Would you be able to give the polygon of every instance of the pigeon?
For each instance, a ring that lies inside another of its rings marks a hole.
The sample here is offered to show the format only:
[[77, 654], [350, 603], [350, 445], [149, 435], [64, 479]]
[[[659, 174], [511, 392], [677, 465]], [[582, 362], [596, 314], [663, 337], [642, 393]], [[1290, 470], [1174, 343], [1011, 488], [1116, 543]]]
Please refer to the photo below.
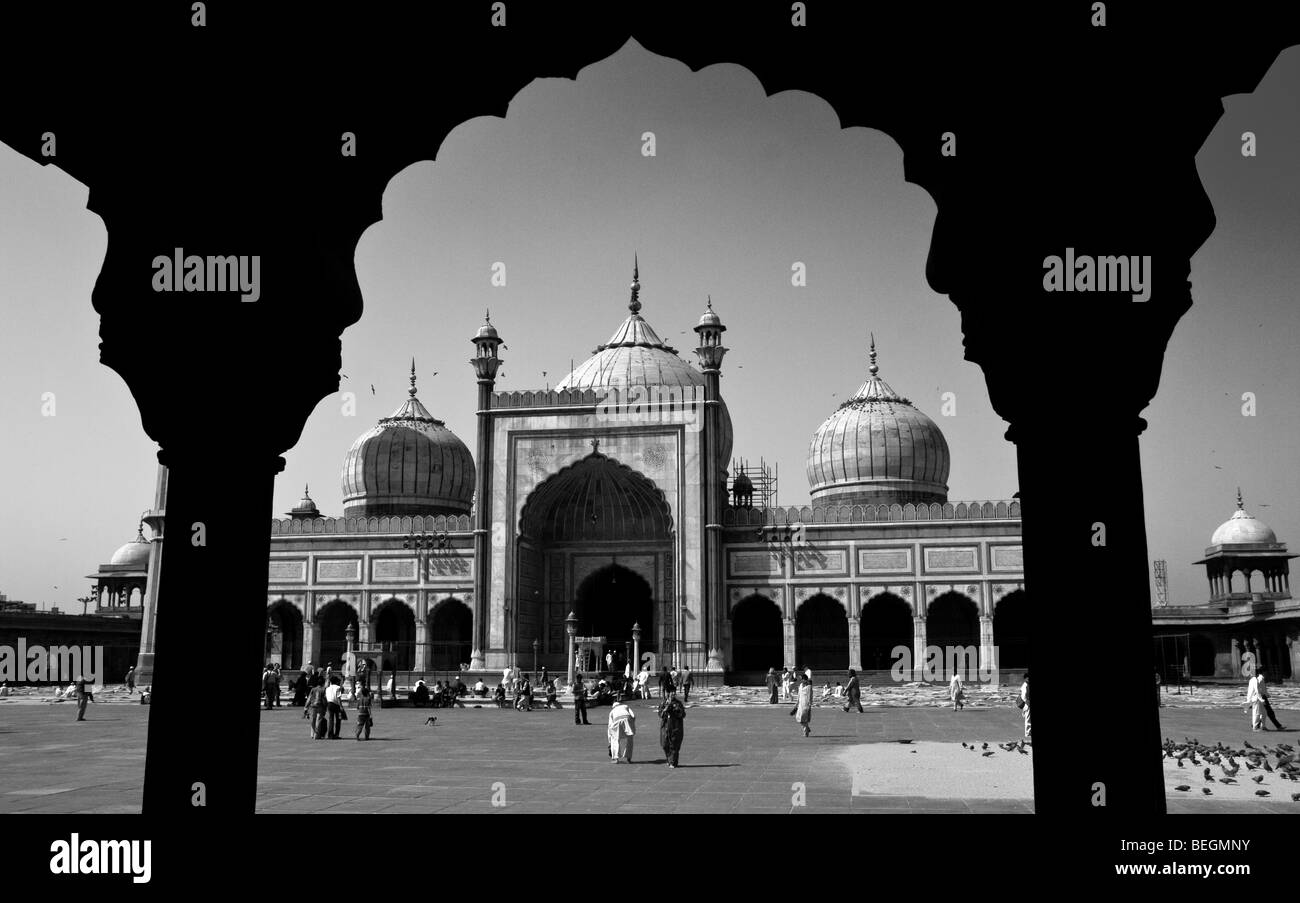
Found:
[[436, 724], [437, 716], [433, 716], [426, 719], [425, 726], [433, 726]]
[[1183, 758], [1179, 757], [1176, 761], [1177, 767], [1181, 768], [1185, 767]]
[[1244, 746], [1249, 749], [1257, 749], [1248, 741], [1242, 741], [1244, 742]]
[[1263, 775], [1255, 776], [1251, 778], [1252, 781], [1258, 784], [1262, 783], [1264, 779]]
[[1270, 795], [1270, 792], [1266, 790], [1257, 790], [1255, 793], [1256, 796], [1262, 797], [1266, 797]]
[[1262, 762], [1262, 766], [1264, 770], [1271, 773], [1273, 769], [1266, 760]]
[[995, 753], [992, 751], [982, 752], [982, 756], [985, 757], [993, 756]]
[[1212, 776], [1209, 768], [1207, 766], [1203, 772], [1205, 780], [1208, 782], [1211, 782], [1215, 780]]
[[1293, 801], [1300, 801], [1300, 793], [1292, 793], [1291, 797]]
[[371, 387], [372, 395], [376, 394], [375, 386], [372, 383], [370, 387]]
[[967, 748], [967, 744], [963, 741], [961, 744], [962, 748]]
[[1207, 795], [1212, 795], [1212, 791], [1207, 787], [1203, 787], [1202, 790], [1203, 794], [1209, 796]]
[[986, 742], [985, 741], [982, 745], [982, 749], [984, 750], [988, 750], [989, 746], [990, 745]]
[[[1174, 789], [1181, 792], [1186, 792], [1190, 790], [1190, 786], [1186, 785], [1180, 785], [1174, 788]], [[1295, 794], [1294, 797], [1300, 798], [1300, 794]]]

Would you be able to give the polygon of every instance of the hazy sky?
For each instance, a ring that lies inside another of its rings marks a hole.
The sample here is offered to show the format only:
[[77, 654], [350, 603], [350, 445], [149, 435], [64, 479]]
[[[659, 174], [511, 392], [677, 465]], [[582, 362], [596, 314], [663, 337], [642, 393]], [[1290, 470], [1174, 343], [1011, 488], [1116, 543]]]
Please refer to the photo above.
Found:
[[[768, 97], [746, 69], [724, 64], [697, 72], [631, 44], [570, 80], [538, 79], [515, 97], [506, 119], [477, 118], [454, 130], [433, 162], [416, 163], [393, 179], [384, 197], [384, 219], [364, 235], [355, 258], [367, 309], [361, 321], [344, 334], [343, 390], [357, 392], [356, 416], [344, 416], [340, 395], [320, 401], [276, 486], [276, 512], [294, 507], [305, 483], [326, 515], [341, 514], [340, 468], [351, 442], [404, 399], [410, 358], [418, 359], [420, 399], [473, 449], [475, 390], [469, 341], [488, 306], [506, 344], [500, 390], [552, 387], [625, 318], [633, 252], [640, 254], [643, 315], [688, 361], [707, 293], [727, 326], [723, 389], [735, 423], [735, 454], [779, 463], [781, 504], [808, 501], [804, 459], [812, 432], [865, 377], [867, 333], [875, 331], [883, 377], [941, 425], [952, 452], [950, 499], [1008, 499], [1016, 489], [1014, 451], [990, 406], [980, 369], [962, 360], [958, 310], [923, 281], [935, 204], [921, 188], [902, 182], [902, 154], [890, 137], [865, 129], [841, 130], [832, 108], [813, 95], [791, 91]], [[1169, 558], [1175, 601], [1203, 600], [1206, 580], [1194, 566], [1214, 528], [1232, 512], [1235, 486], [1241, 483], [1250, 510], [1300, 546], [1296, 458], [1300, 371], [1291, 352], [1300, 314], [1288, 291], [1300, 275], [1300, 52], [1287, 52], [1254, 95], [1228, 98], [1226, 115], [1198, 158], [1219, 226], [1192, 265], [1195, 305], [1175, 332], [1143, 445], [1151, 557]], [[0, 524], [0, 592], [77, 611], [95, 568], [135, 534], [137, 517], [151, 504], [157, 452], [121, 379], [97, 363], [98, 321], [88, 300], [106, 248], [104, 224], [85, 209], [86, 189], [54, 167], [43, 168], [0, 145], [0, 378], [8, 516]], [[240, 454], [239, 426], [213, 411], [213, 429], [229, 428], [229, 454]], [[1259, 157], [1241, 158], [1239, 135], [1248, 128], [1259, 135]], [[1258, 394], [1258, 417], [1241, 416], [1241, 393]], [[807, 264], [807, 287], [791, 286], [791, 264]], [[956, 416], [940, 417], [940, 395], [957, 395]], [[491, 268], [498, 260], [506, 266], [506, 287], [491, 286]], [[641, 134], [655, 132], [657, 156], [643, 157]], [[1072, 503], [1070, 474], [1060, 474], [1060, 505]], [[41, 416], [44, 392], [55, 392], [56, 417]]]

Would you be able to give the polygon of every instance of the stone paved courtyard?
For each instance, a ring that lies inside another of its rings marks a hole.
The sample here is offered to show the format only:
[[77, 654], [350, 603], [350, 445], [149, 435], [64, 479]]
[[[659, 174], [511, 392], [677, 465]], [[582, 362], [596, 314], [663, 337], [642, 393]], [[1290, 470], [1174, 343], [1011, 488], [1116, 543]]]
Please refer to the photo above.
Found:
[[[263, 713], [258, 812], [644, 812], [667, 813], [752, 812], [1032, 812], [1031, 756], [997, 749], [996, 743], [1018, 740], [1023, 732], [1018, 711], [1007, 705], [990, 705], [957, 713], [933, 704], [874, 706], [861, 715], [824, 706], [813, 713], [813, 737], [801, 738], [786, 705], [693, 705], [688, 713], [681, 769], [668, 769], [658, 748], [653, 702], [635, 703], [640, 726], [632, 765], [610, 765], [603, 742], [607, 708], [592, 709], [592, 727], [574, 727], [571, 709], [518, 713], [493, 707], [446, 710], [389, 709], [377, 711], [374, 740], [311, 741], [300, 711], [288, 707]], [[0, 703], [0, 812], [137, 812], [140, 806], [148, 707], [121, 702], [92, 705], [85, 723], [76, 723], [73, 705], [7, 700]], [[1162, 710], [1163, 735], [1240, 746], [1243, 740], [1296, 742], [1300, 731], [1251, 735], [1236, 705], [1168, 708]], [[1300, 812], [1290, 783], [1268, 775], [1271, 798], [1261, 800], [1227, 787], [1212, 798], [1173, 791], [1188, 778], [1166, 762], [1171, 812], [1243, 813]], [[1283, 724], [1300, 726], [1300, 710], [1278, 708]], [[991, 756], [963, 749], [960, 743], [990, 744]], [[493, 807], [494, 783], [504, 785], [505, 807]], [[792, 804], [801, 783], [803, 806]], [[423, 725], [429, 715], [438, 715], [435, 727]]]

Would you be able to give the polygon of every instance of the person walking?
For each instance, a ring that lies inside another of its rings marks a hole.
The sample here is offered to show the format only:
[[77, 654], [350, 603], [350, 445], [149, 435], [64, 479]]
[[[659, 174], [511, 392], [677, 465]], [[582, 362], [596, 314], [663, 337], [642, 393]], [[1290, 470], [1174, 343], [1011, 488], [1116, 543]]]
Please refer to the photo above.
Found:
[[797, 703], [795, 708], [789, 713], [796, 718], [797, 722], [801, 725], [804, 737], [808, 737], [811, 733], [810, 726], [812, 703], [812, 685], [806, 676], [801, 676], [797, 691]]
[[135, 688], [135, 670], [133, 666], [128, 668], [125, 677], [125, 682], [128, 689], [128, 695], [133, 695]]
[[672, 693], [674, 686], [674, 681], [668, 666], [664, 665], [659, 677], [659, 687], [660, 697], [665, 699]]
[[778, 704], [779, 680], [774, 668], [769, 667], [766, 678], [766, 686], [769, 692], [769, 704]]
[[1023, 681], [1018, 700], [1018, 704], [1022, 710], [1024, 721], [1024, 736], [1026, 740], [1032, 743], [1032, 737], [1029, 682], [1029, 672], [1026, 670]]
[[1257, 671], [1255, 675], [1251, 677], [1247, 689], [1247, 711], [1250, 715], [1252, 731], [1266, 730], [1264, 723], [1264, 710], [1263, 706], [1264, 696], [1260, 691], [1260, 687], [1262, 671]]
[[327, 716], [327, 702], [322, 677], [317, 675], [308, 693], [304, 710], [304, 717], [310, 720], [312, 739], [321, 739], [325, 737], [328, 725]]
[[681, 688], [683, 693], [683, 697], [682, 701], [683, 705], [689, 704], [689, 696], [693, 683], [693, 675], [688, 664], [681, 675]]
[[627, 704], [620, 700], [614, 700], [607, 724], [607, 739], [609, 743], [611, 762], [616, 763], [624, 761], [632, 764], [633, 742], [635, 731], [635, 714]]
[[949, 686], [949, 694], [952, 705], [954, 711], [958, 711], [964, 708], [965, 697], [962, 679], [960, 673], [954, 670]]
[[356, 698], [356, 710], [357, 714], [355, 734], [357, 740], [365, 739], [369, 741], [373, 720], [371, 712], [372, 700], [372, 695], [368, 686], [363, 683]]
[[855, 669], [848, 669], [848, 682], [845, 691], [846, 702], [843, 709], [846, 713], [855, 706], [859, 714], [863, 712], [861, 701], [861, 690]]
[[83, 675], [79, 675], [75, 684], [75, 692], [77, 700], [77, 721], [84, 721], [86, 708], [88, 702], [93, 702], [93, 694], [87, 686], [87, 682]]
[[587, 714], [587, 691], [581, 673], [575, 675], [573, 687], [575, 725], [589, 725]]
[[783, 670], [781, 674], [781, 694], [783, 700], [789, 700], [791, 693], [792, 674], [788, 667], [783, 666]]
[[328, 719], [328, 735], [330, 739], [340, 739], [342, 715], [341, 698], [343, 692], [340, 679], [337, 675], [330, 677], [328, 686], [325, 691]]
[[[1257, 674], [1257, 690], [1262, 702], [1263, 710], [1264, 715], [1272, 722], [1276, 730], [1281, 731], [1286, 730], [1277, 720], [1271, 704], [1267, 687], [1266, 674], [1262, 667]], [[1261, 726], [1264, 724], [1261, 718]]]
[[279, 664], [272, 664], [273, 677], [274, 707], [281, 707], [281, 701], [280, 697], [282, 680], [281, 675], [281, 668]]
[[659, 712], [660, 722], [660, 743], [670, 768], [677, 768], [680, 750], [684, 736], [685, 704], [673, 694], [661, 706]]
[[306, 699], [309, 687], [309, 682], [307, 673], [303, 671], [296, 680], [290, 683], [290, 687], [293, 691], [294, 695], [291, 704], [295, 707], [302, 707], [306, 704]]

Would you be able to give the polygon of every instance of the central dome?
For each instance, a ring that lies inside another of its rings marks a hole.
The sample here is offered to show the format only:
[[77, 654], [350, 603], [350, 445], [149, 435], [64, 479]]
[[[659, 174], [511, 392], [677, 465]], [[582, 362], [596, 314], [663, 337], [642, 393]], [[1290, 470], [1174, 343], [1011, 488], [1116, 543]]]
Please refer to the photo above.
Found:
[[825, 421], [812, 437], [807, 462], [807, 475], [814, 504], [925, 504], [946, 502], [950, 460], [947, 442], [937, 425], [879, 377], [873, 337], [871, 345], [869, 379]]
[[639, 292], [640, 288], [638, 269], [635, 264], [629, 304], [630, 314], [606, 343], [597, 347], [592, 357], [577, 367], [556, 386], [557, 390], [573, 390], [624, 389], [631, 386], [656, 386], [683, 387], [704, 385], [703, 375], [678, 355], [675, 349], [663, 342], [640, 314]]
[[393, 414], [378, 421], [377, 425], [358, 439], [346, 455], [342, 476], [344, 517], [352, 517], [465, 514], [470, 512], [475, 482], [475, 466], [468, 448], [443, 422], [434, 418], [416, 397], [414, 361], [412, 363], [410, 396]]

